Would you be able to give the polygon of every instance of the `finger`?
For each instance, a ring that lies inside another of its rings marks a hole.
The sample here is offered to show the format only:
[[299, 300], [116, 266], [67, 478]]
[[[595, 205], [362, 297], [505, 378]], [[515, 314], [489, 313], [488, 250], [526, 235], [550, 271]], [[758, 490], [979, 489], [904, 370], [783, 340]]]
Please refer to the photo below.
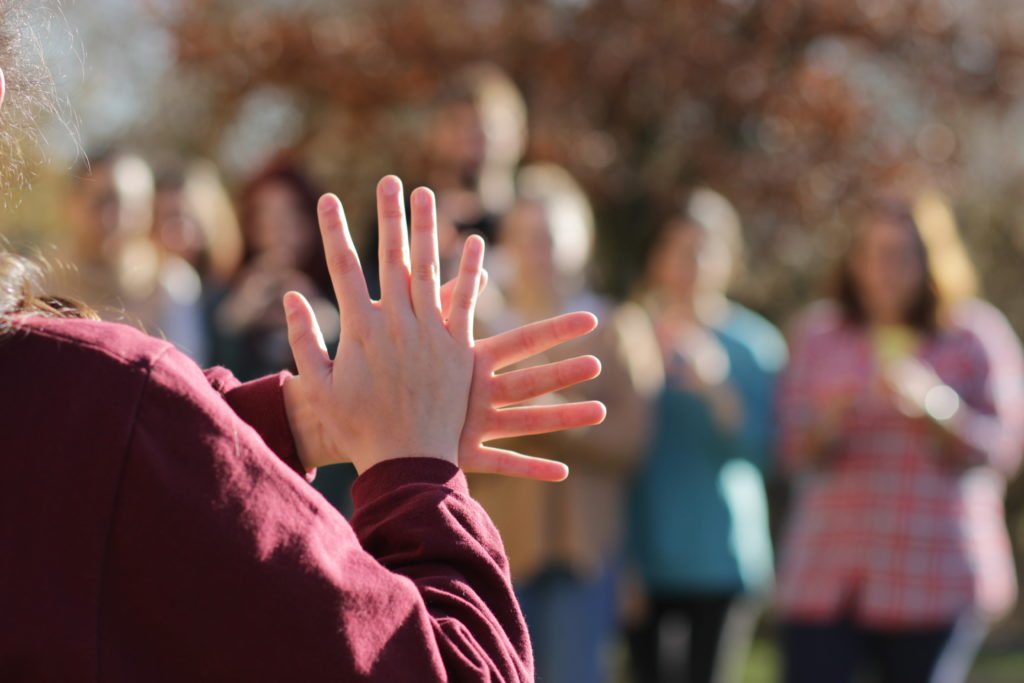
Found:
[[536, 367], [508, 372], [496, 376], [491, 380], [492, 390], [492, 399], [494, 407], [502, 407], [536, 398], [597, 377], [601, 371], [600, 361], [595, 356], [581, 356]]
[[425, 319], [431, 315], [436, 319], [440, 320], [440, 260], [439, 256], [434, 195], [428, 188], [416, 188], [411, 197], [411, 276], [410, 289], [413, 308], [418, 318]]
[[408, 242], [401, 182], [395, 175], [384, 176], [377, 188], [378, 225], [379, 237], [379, 260], [381, 299], [387, 306], [399, 310], [410, 305], [409, 292], [409, 265]]
[[318, 204], [318, 217], [328, 267], [334, 290], [342, 316], [347, 319], [358, 320], [364, 316], [369, 307], [369, 296], [357, 253], [349, 231], [340, 200], [333, 193], [322, 196]]
[[[458, 279], [457, 277], [451, 279], [441, 287], [440, 294], [441, 305], [443, 318], [446, 320], [449, 318], [452, 299]], [[485, 290], [489, 281], [489, 273], [485, 268], [481, 270], [481, 282], [479, 292], [482, 294]]]
[[607, 414], [603, 404], [597, 401], [582, 402], [548, 406], [538, 406], [506, 408], [495, 412], [491, 419], [491, 423], [485, 433], [484, 441], [500, 438], [506, 438], [555, 432], [573, 428], [598, 424], [602, 422]]
[[478, 357], [486, 356], [493, 365], [493, 369], [499, 369], [524, 360], [558, 345], [579, 337], [592, 331], [598, 324], [596, 316], [587, 312], [576, 312], [534, 323], [482, 340], [477, 345]]
[[311, 306], [304, 296], [296, 292], [292, 291], [285, 294], [283, 304], [285, 309], [289, 343], [299, 374], [306, 377], [322, 379], [326, 377], [330, 363], [330, 358], [320, 329]]
[[526, 455], [513, 451], [484, 446], [480, 446], [474, 451], [460, 457], [460, 466], [465, 472], [496, 474], [545, 481], [557, 482], [566, 479], [569, 469], [565, 464], [560, 462]]
[[473, 340], [473, 322], [480, 286], [484, 249], [484, 242], [478, 235], [472, 235], [466, 242], [464, 246], [457, 283], [453, 292], [448, 321], [448, 328], [453, 337], [471, 344]]

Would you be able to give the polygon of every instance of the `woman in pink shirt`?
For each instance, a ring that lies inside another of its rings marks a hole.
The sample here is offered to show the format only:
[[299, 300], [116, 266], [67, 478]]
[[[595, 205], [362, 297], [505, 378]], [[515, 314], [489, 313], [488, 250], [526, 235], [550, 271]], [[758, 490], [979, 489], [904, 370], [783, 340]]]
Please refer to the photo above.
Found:
[[881, 671], [881, 680], [905, 683], [959, 680], [947, 662], [956, 655], [958, 627], [1005, 612], [1016, 599], [1016, 583], [1002, 505], [1005, 459], [998, 437], [1002, 427], [992, 398], [992, 376], [985, 350], [974, 334], [956, 326], [937, 291], [928, 264], [928, 253], [912, 214], [900, 204], [882, 203], [862, 211], [842, 267], [836, 300], [815, 305], [801, 320], [793, 340], [791, 362], [783, 376], [780, 401], [782, 462], [796, 476], [796, 497], [781, 555], [778, 593], [787, 682], [846, 683], [866, 663]]
[[[587, 332], [597, 323], [589, 313], [571, 314], [475, 342], [471, 326], [482, 273], [483, 243], [471, 237], [454, 287], [440, 289], [433, 193], [422, 188], [412, 194], [411, 238], [407, 237], [400, 182], [387, 176], [378, 187], [383, 294], [380, 301], [370, 301], [340, 203], [330, 194], [318, 204], [321, 234], [343, 322], [338, 350], [329, 356], [307, 301], [295, 292], [284, 296], [290, 341], [299, 370], [240, 385], [224, 370], [203, 371], [169, 344], [122, 325], [97, 321], [71, 302], [37, 293], [32, 264], [0, 250], [0, 679], [7, 681], [532, 681], [532, 655], [500, 539], [483, 510], [469, 496], [462, 469], [558, 480], [566, 475], [565, 465], [486, 447], [485, 440], [597, 423], [605, 413], [600, 403], [505, 408], [597, 375], [599, 364], [592, 358], [496, 375], [494, 371]], [[357, 512], [350, 526], [303, 479], [318, 466], [350, 459], [360, 473], [353, 492]], [[7, 70], [18, 30], [12, 5], [0, 1], [0, 66]]]

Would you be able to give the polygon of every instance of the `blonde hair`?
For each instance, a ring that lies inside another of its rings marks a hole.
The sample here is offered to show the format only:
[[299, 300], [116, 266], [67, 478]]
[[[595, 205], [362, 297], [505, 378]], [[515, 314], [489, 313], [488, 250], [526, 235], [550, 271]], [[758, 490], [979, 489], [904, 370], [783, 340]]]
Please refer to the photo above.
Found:
[[198, 160], [189, 164], [184, 173], [181, 189], [184, 204], [198, 225], [203, 237], [206, 266], [210, 275], [221, 282], [228, 282], [241, 264], [244, 248], [239, 221], [232, 201], [221, 180], [219, 172], [213, 163], [205, 160]]
[[595, 238], [594, 214], [586, 194], [569, 172], [560, 166], [549, 163], [536, 163], [525, 167], [518, 173], [517, 184], [519, 202], [539, 206], [548, 220], [553, 239], [556, 264], [563, 273], [582, 273], [588, 264], [593, 251]]
[[979, 284], [977, 273], [960, 235], [953, 210], [945, 196], [931, 189], [920, 194], [913, 205], [913, 215], [926, 249], [929, 269], [933, 276], [940, 300], [953, 304], [978, 296]]

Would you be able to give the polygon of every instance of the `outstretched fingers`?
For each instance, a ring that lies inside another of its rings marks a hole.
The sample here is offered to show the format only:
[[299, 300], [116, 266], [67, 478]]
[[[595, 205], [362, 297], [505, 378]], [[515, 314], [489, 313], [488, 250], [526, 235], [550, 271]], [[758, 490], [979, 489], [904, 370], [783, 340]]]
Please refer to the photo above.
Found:
[[453, 338], [473, 344], [473, 324], [476, 306], [481, 285], [484, 250], [484, 241], [477, 235], [473, 235], [465, 242], [458, 277], [452, 296], [448, 320], [448, 329]]
[[440, 260], [439, 256], [434, 195], [429, 189], [421, 187], [416, 189], [411, 196], [411, 277], [410, 288], [412, 304], [417, 317], [424, 319], [430, 317], [439, 320], [441, 308], [440, 297]]
[[598, 322], [596, 316], [587, 312], [575, 312], [534, 323], [482, 340], [477, 345], [478, 355], [486, 356], [494, 369], [499, 369], [519, 362], [588, 333], [597, 327]]
[[561, 482], [568, 476], [569, 468], [563, 463], [557, 461], [534, 457], [508, 450], [485, 446], [481, 446], [472, 452], [460, 457], [460, 465], [466, 472], [504, 475], [543, 481]]
[[482, 441], [494, 439], [549, 433], [578, 427], [595, 425], [603, 422], [606, 415], [605, 406], [596, 400], [576, 403], [542, 406], [515, 407], [499, 410], [493, 413]]
[[378, 226], [379, 236], [379, 261], [381, 300], [385, 306], [399, 310], [409, 307], [410, 302], [409, 281], [409, 249], [401, 182], [396, 176], [390, 175], [385, 177], [378, 183], [377, 192]]
[[504, 373], [494, 376], [492, 383], [492, 402], [495, 407], [503, 407], [549, 394], [597, 377], [601, 371], [600, 361], [595, 356], [581, 356], [548, 364]]
[[322, 239], [330, 275], [342, 317], [356, 321], [364, 318], [370, 306], [369, 296], [357, 253], [349, 231], [340, 200], [334, 194], [326, 194], [320, 198], [318, 205], [318, 215]]

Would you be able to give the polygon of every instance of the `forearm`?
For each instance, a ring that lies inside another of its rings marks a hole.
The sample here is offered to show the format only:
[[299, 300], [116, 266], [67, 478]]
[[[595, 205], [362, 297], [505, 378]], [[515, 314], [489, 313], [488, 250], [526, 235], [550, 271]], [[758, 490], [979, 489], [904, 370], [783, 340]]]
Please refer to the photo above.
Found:
[[743, 425], [744, 416], [742, 401], [733, 387], [726, 382], [717, 384], [701, 386], [698, 391], [708, 405], [710, 414], [719, 430], [725, 435], [738, 438]]
[[822, 467], [834, 460], [841, 451], [844, 443], [844, 437], [842, 433], [829, 424], [822, 422], [817, 424], [806, 434], [805, 447], [806, 456], [803, 464], [808, 467]]
[[795, 412], [801, 415], [791, 414], [784, 417], [780, 438], [780, 446], [781, 462], [785, 469], [793, 472], [824, 467], [833, 461], [842, 451], [844, 440], [843, 432], [838, 426], [837, 418], [826, 416], [808, 406], [801, 409], [788, 409], [791, 413]]
[[983, 465], [997, 466], [1000, 453], [1000, 434], [1002, 426], [998, 417], [980, 412], [961, 404], [953, 414], [947, 416], [928, 413], [922, 418], [941, 446], [943, 455], [951, 464], [963, 467]]
[[483, 509], [470, 498], [463, 474], [453, 465], [436, 459], [408, 458], [380, 463], [361, 475], [352, 489], [356, 512], [352, 522], [363, 548], [389, 570], [412, 580], [423, 599], [449, 676], [453, 680], [477, 680], [492, 677], [497, 680], [532, 680], [532, 658], [527, 632], [509, 579], [508, 566], [499, 536]]

